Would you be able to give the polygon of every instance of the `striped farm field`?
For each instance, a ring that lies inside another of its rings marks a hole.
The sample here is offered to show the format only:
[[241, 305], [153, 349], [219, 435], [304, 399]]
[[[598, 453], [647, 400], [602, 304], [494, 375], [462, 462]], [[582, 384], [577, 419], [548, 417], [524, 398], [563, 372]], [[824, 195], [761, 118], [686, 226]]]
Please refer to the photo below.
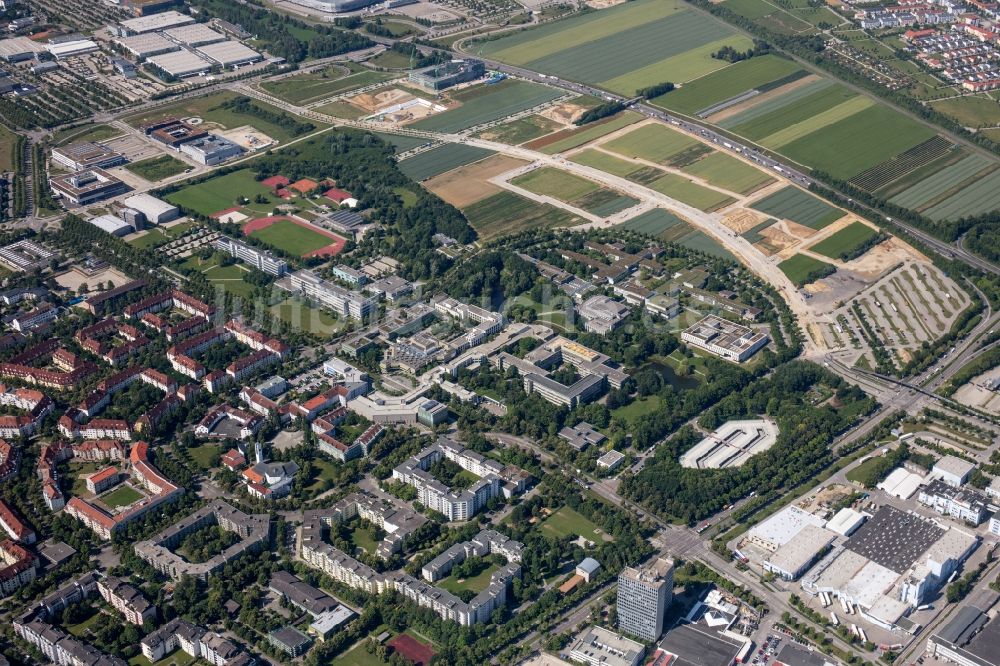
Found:
[[796, 63], [775, 55], [765, 55], [744, 60], [686, 84], [671, 92], [651, 100], [654, 105], [691, 115], [749, 91], [786, 77], [801, 69]]
[[647, 124], [617, 138], [603, 144], [604, 148], [627, 157], [635, 157], [662, 164], [666, 163], [674, 156], [698, 144], [698, 140], [659, 124]]
[[1000, 208], [1000, 171], [993, 171], [988, 175], [975, 181], [947, 199], [925, 210], [923, 214], [933, 221], [952, 220], [978, 215]]
[[946, 169], [940, 171], [924, 179], [892, 198], [890, 202], [897, 205], [916, 210], [928, 202], [959, 186], [994, 163], [991, 160], [979, 154], [972, 154]]
[[873, 105], [866, 109], [816, 131], [781, 147], [781, 152], [795, 161], [845, 181], [870, 168], [933, 137], [936, 133], [931, 129], [885, 106]]
[[759, 143], [769, 148], [777, 150], [786, 145], [824, 128], [831, 124], [841, 121], [876, 104], [872, 99], [861, 96], [855, 96], [843, 102], [780, 130], [766, 137], [760, 139]]
[[[752, 121], [759, 119], [769, 120], [772, 115], [778, 114], [787, 107], [791, 107], [822, 92], [834, 86], [831, 80], [817, 77], [803, 85], [794, 89], [766, 99], [758, 99], [748, 103], [742, 110], [716, 122], [718, 126], [728, 129], [740, 128], [739, 133], [750, 138], [753, 126]], [[755, 134], [764, 136], [777, 130], [767, 126], [762, 130], [756, 130]]]
[[663, 209], [657, 208], [632, 218], [621, 225], [625, 229], [655, 237], [658, 237], [672, 227], [686, 224], [682, 219]]
[[734, 260], [733, 255], [716, 241], [680, 218], [663, 209], [656, 208], [633, 218], [620, 225], [624, 229], [645, 234], [669, 243], [673, 243], [717, 257]]
[[467, 89], [456, 93], [453, 97], [461, 99], [462, 105], [454, 109], [420, 120], [412, 125], [416, 128], [430, 131], [445, 132], [457, 132], [484, 123], [491, 122], [553, 100], [561, 96], [562, 92], [552, 88], [523, 81], [509, 79], [496, 84]]
[[734, 201], [734, 199], [723, 193], [702, 186], [675, 174], [667, 174], [647, 185], [651, 189], [693, 207], [706, 211], [716, 210]]
[[724, 61], [712, 60], [711, 53], [726, 45], [744, 51], [753, 43], [719, 21], [676, 4], [653, 0], [635, 0], [609, 9], [573, 16], [567, 19], [524, 30], [496, 40], [487, 41], [478, 47], [485, 56], [511, 64], [524, 66], [563, 78], [600, 86], [625, 95], [632, 95], [636, 89], [663, 81], [664, 72], [670, 72], [670, 81], [683, 81], [700, 76], [726, 65]]
[[637, 122], [642, 117], [633, 111], [626, 111], [614, 116], [580, 127], [565, 130], [528, 142], [525, 146], [551, 155], [578, 147]]
[[511, 234], [534, 228], [550, 228], [560, 226], [572, 226], [582, 223], [583, 219], [564, 210], [547, 204], [541, 204], [508, 191], [502, 191], [461, 210], [483, 241], [502, 235]]
[[446, 144], [407, 158], [399, 163], [400, 169], [413, 180], [420, 181], [436, 176], [451, 170], [479, 160], [493, 154], [491, 150], [460, 144]]
[[752, 204], [752, 208], [779, 219], [787, 219], [813, 229], [820, 229], [827, 226], [844, 215], [843, 211], [804, 191], [793, 186], [789, 186]]
[[511, 180], [511, 184], [537, 194], [552, 197], [565, 202], [569, 202], [599, 189], [599, 185], [589, 180], [552, 167], [541, 167], [519, 176]]
[[826, 238], [810, 247], [810, 251], [835, 259], [858, 248], [871, 240], [878, 232], [862, 222], [855, 221]]
[[625, 160], [595, 149], [589, 148], [575, 154], [570, 158], [573, 162], [594, 168], [616, 176], [625, 177], [641, 168], [636, 163]]
[[719, 152], [713, 153], [683, 168], [684, 172], [702, 178], [711, 185], [741, 194], [749, 193], [775, 181], [770, 175], [729, 155]]
[[755, 141], [759, 141], [786, 128], [807, 120], [823, 112], [853, 99], [858, 99], [857, 95], [846, 88], [838, 85], [830, 85], [814, 91], [810, 95], [790, 100], [775, 100], [769, 106], [769, 112], [736, 125], [731, 126], [732, 131]]

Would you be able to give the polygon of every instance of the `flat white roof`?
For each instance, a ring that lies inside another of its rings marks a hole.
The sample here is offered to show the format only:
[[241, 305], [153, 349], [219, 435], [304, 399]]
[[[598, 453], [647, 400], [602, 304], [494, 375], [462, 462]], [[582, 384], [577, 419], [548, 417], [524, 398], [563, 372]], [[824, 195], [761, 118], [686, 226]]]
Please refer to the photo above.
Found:
[[39, 53], [46, 50], [44, 46], [27, 37], [19, 36], [0, 40], [0, 57], [8, 57], [20, 55], [27, 53]]
[[750, 535], [779, 547], [789, 542], [807, 525], [822, 527], [826, 521], [793, 505], [787, 507], [750, 530]]
[[195, 23], [176, 27], [165, 30], [163, 34], [171, 39], [184, 44], [194, 46], [216, 42], [223, 41], [227, 39], [224, 35], [200, 23]]
[[866, 520], [866, 515], [850, 508], [843, 508], [826, 524], [826, 529], [830, 530], [838, 534], [845, 536], [849, 535]]
[[908, 471], [902, 467], [898, 467], [883, 481], [876, 486], [888, 494], [905, 500], [912, 496], [925, 480], [923, 476]]
[[934, 472], [941, 472], [961, 477], [963, 477], [971, 473], [975, 466], [974, 464], [955, 456], [944, 456], [933, 467]]
[[156, 31], [180, 25], [190, 24], [195, 22], [194, 18], [173, 10], [164, 12], [121, 21], [120, 25], [130, 32], [139, 33]]
[[204, 56], [224, 66], [257, 60], [263, 58], [258, 52], [238, 42], [229, 40], [225, 41], [197, 47], [197, 51]]
[[131, 226], [119, 218], [113, 215], [104, 215], [91, 219], [90, 223], [107, 232], [113, 234]]
[[167, 52], [173, 50], [179, 50], [180, 46], [168, 40], [158, 33], [146, 33], [125, 37], [117, 38], [113, 40], [127, 50], [139, 56]]
[[805, 526], [791, 539], [776, 550], [767, 560], [773, 567], [790, 574], [795, 574], [812, 560], [837, 537], [834, 533], [821, 527], [809, 524]]
[[196, 54], [186, 50], [181, 50], [176, 52], [163, 54], [150, 57], [148, 61], [154, 64], [173, 76], [182, 76], [195, 73], [202, 71], [207, 71], [211, 69], [211, 63]]
[[99, 50], [97, 43], [89, 39], [82, 39], [73, 41], [56, 44], [48, 44], [47, 49], [51, 54], [57, 58]]
[[177, 207], [153, 196], [146, 193], [140, 193], [125, 199], [123, 203], [127, 206], [135, 209], [149, 216], [157, 216], [177, 210]]

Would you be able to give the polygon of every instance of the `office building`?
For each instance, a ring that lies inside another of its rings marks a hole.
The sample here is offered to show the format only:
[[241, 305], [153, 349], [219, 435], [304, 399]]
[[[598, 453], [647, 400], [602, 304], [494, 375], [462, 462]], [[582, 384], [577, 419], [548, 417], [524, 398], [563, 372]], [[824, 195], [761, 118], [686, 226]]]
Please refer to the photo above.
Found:
[[635, 636], [645, 641], [656, 641], [663, 632], [663, 622], [666, 609], [672, 599], [674, 564], [672, 560], [661, 557], [649, 565], [640, 568], [626, 567], [618, 577], [617, 609], [619, 628], [622, 632]]
[[51, 156], [52, 161], [70, 171], [81, 171], [92, 168], [108, 169], [125, 163], [126, 159], [123, 155], [100, 144], [89, 142], [77, 142], [69, 145], [53, 148]]
[[121, 180], [101, 168], [93, 168], [68, 174], [50, 177], [49, 182], [53, 191], [58, 195], [77, 205], [87, 205], [119, 194], [127, 190], [128, 186]]
[[265, 250], [259, 249], [241, 241], [225, 236], [221, 236], [214, 241], [215, 248], [231, 255], [257, 269], [274, 276], [281, 277], [287, 272], [287, 263], [283, 260], [276, 257]]
[[731, 322], [715, 315], [709, 315], [682, 332], [681, 340], [724, 359], [736, 362], [743, 362], [751, 357], [768, 343], [769, 339], [767, 335], [752, 328]]

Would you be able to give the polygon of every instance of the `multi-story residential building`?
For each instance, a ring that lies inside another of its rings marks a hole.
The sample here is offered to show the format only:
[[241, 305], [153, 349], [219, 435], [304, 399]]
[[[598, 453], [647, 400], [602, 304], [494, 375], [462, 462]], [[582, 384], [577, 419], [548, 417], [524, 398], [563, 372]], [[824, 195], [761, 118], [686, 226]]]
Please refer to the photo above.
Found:
[[301, 270], [290, 275], [290, 283], [293, 289], [308, 299], [331, 310], [341, 316], [362, 320], [377, 311], [377, 304], [376, 300], [323, 279], [310, 270]]
[[98, 590], [102, 598], [124, 616], [127, 621], [133, 624], [142, 626], [146, 621], [153, 621], [156, 616], [156, 607], [147, 600], [137, 588], [115, 577], [108, 576], [98, 581]]
[[219, 250], [223, 251], [263, 272], [279, 277], [283, 276], [288, 270], [287, 262], [264, 250], [259, 249], [241, 241], [225, 236], [221, 236], [215, 240], [214, 247]]
[[36, 557], [21, 545], [10, 539], [5, 539], [0, 544], [0, 596], [6, 597], [34, 579], [36, 574]]
[[226, 638], [179, 618], [175, 618], [141, 640], [140, 645], [142, 653], [150, 662], [157, 662], [178, 648], [191, 657], [201, 658], [214, 666], [253, 666], [258, 662]]
[[[446, 457], [444, 448], [438, 443], [423, 450], [400, 465], [393, 470], [393, 479], [411, 485], [417, 490], [418, 498], [424, 505], [443, 514], [451, 521], [467, 520], [483, 509], [490, 498], [500, 495], [501, 490], [501, 480], [496, 474], [491, 472], [464, 490], [455, 491], [439, 481], [428, 471], [434, 463]], [[459, 458], [454, 460], [461, 465]]]
[[666, 609], [672, 600], [674, 565], [672, 560], [661, 557], [649, 565], [641, 568], [626, 567], [618, 577], [617, 611], [620, 630], [649, 642], [657, 641], [663, 631], [663, 621]]

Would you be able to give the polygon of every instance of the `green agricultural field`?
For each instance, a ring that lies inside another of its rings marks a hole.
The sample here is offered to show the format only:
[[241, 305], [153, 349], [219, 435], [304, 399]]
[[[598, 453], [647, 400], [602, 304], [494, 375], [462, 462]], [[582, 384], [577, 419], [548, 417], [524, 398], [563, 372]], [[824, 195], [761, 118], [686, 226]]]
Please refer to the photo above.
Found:
[[444, 144], [440, 146], [408, 158], [400, 162], [399, 166], [403, 173], [416, 181], [422, 181], [487, 157], [495, 153], [486, 149], [460, 144]]
[[394, 78], [399, 75], [386, 72], [377, 72], [365, 69], [352, 74], [345, 74], [341, 66], [332, 65], [317, 72], [303, 73], [277, 80], [262, 83], [261, 88], [276, 97], [294, 104], [304, 104], [353, 89], [370, 85]]
[[463, 209], [463, 212], [483, 241], [502, 235], [514, 234], [529, 229], [574, 226], [585, 221], [564, 210], [545, 204], [540, 204], [510, 192], [505, 191], [491, 196]]
[[811, 251], [834, 259], [839, 258], [842, 254], [850, 252], [868, 242], [877, 235], [877, 231], [860, 222], [855, 221], [823, 240], [810, 247]]
[[627, 157], [643, 159], [665, 165], [674, 156], [700, 143], [693, 138], [669, 128], [664, 125], [655, 123], [645, 125], [626, 134], [603, 144], [602, 147]]
[[814, 114], [803, 120], [785, 127], [768, 136], [761, 138], [759, 143], [766, 147], [778, 150], [790, 143], [818, 131], [822, 131], [828, 126], [846, 119], [869, 108], [876, 103], [871, 99], [863, 96], [855, 96], [832, 107]]
[[376, 132], [374, 134], [386, 142], [392, 145], [397, 153], [410, 150], [429, 142], [426, 138]]
[[[200, 117], [207, 123], [216, 123], [228, 129], [250, 125], [284, 143], [294, 138], [286, 129], [276, 124], [253, 115], [241, 113], [220, 107], [223, 102], [240, 96], [233, 92], [225, 91], [198, 97], [189, 98], [164, 106], [157, 107], [154, 111], [135, 114], [124, 118], [125, 122], [135, 127], [145, 123], [169, 117]], [[273, 113], [289, 117], [287, 112], [259, 100], [252, 100], [253, 104]], [[325, 128], [329, 125], [313, 120], [308, 120], [318, 128]], [[295, 120], [305, 122], [302, 118]]]
[[625, 111], [612, 117], [577, 128], [562, 131], [532, 142], [528, 146], [550, 155], [569, 150], [581, 146], [636, 122], [642, 117], [633, 111]]
[[599, 217], [609, 217], [637, 205], [639, 201], [630, 197], [622, 195], [610, 189], [601, 188], [593, 192], [570, 202], [573, 205]]
[[795, 63], [775, 55], [764, 55], [739, 62], [691, 82], [673, 91], [652, 100], [652, 104], [691, 115], [751, 90], [786, 77], [800, 70], [799, 66]]
[[605, 533], [597, 528], [595, 524], [571, 508], [564, 505], [541, 523], [541, 530], [550, 536], [558, 537], [569, 536], [580, 536], [596, 543], [602, 542]]
[[834, 268], [832, 265], [802, 254], [796, 254], [778, 264], [778, 268], [783, 271], [796, 286], [800, 287], [811, 282], [810, 276], [815, 274], [819, 271], [827, 271]]
[[296, 256], [302, 256], [331, 244], [333, 239], [287, 220], [279, 220], [270, 225], [251, 233], [251, 237]]
[[907, 189], [890, 199], [891, 203], [911, 209], [917, 210], [926, 203], [935, 199], [952, 190], [956, 189], [988, 168], [995, 164], [992, 160], [980, 154], [971, 154], [960, 161], [921, 180]]
[[683, 168], [684, 172], [704, 179], [710, 184], [740, 194], [746, 194], [776, 181], [765, 172], [734, 157], [720, 152], [713, 153]]
[[620, 225], [627, 230], [648, 235], [652, 237], [659, 237], [668, 230], [679, 225], [688, 226], [685, 221], [664, 209], [656, 208], [635, 217]]
[[[413, 128], [439, 132], [457, 132], [484, 123], [494, 121], [556, 99], [561, 95], [561, 91], [528, 82], [509, 79], [499, 83], [461, 91], [466, 95], [460, 107], [423, 119], [413, 124]], [[470, 96], [473, 90], [477, 92], [477, 96]]]
[[702, 186], [675, 174], [666, 174], [646, 186], [650, 188], [686, 204], [704, 211], [716, 210], [735, 200], [723, 193]]
[[644, 86], [662, 82], [665, 72], [670, 72], [669, 81], [684, 81], [724, 66], [724, 62], [710, 59], [710, 53], [727, 44], [740, 49], [748, 48], [752, 43], [724, 24], [680, 5], [652, 0], [638, 0], [608, 9], [575, 16], [484, 43], [481, 47], [484, 55], [564, 78], [597, 85], [627, 95]]
[[955, 119], [963, 126], [975, 128], [986, 126], [995, 126], [1000, 124], [1000, 104], [996, 101], [983, 97], [971, 96], [957, 97], [931, 102], [930, 106], [936, 110]]
[[[771, 99], [740, 114], [743, 118], [735, 117], [730, 120], [739, 120], [738, 123], [722, 124], [734, 132], [758, 142], [784, 129], [798, 124], [852, 99], [858, 99], [857, 95], [845, 87], [837, 85], [826, 85], [817, 90], [809, 86], [802, 86], [810, 94], [801, 96], [792, 94]], [[751, 117], [747, 117], [748, 112], [755, 112]]]
[[542, 167], [517, 177], [511, 181], [512, 184], [537, 194], [550, 196], [565, 202], [569, 202], [599, 189], [597, 184], [573, 174], [550, 167]]
[[[801, 104], [805, 104], [831, 87], [835, 87], [833, 80], [813, 77], [793, 89], [785, 91], [781, 94], [764, 100], [756, 99], [753, 103], [742, 110], [716, 122], [718, 126], [733, 130], [745, 137], [765, 136], [791, 123], [784, 120], [780, 122], [774, 121], [774, 126], [770, 126], [772, 116], [780, 115], [791, 109], [798, 109]], [[836, 86], [843, 94], [841, 101], [849, 97], [851, 92], [844, 88]], [[828, 108], [832, 104], [825, 102], [819, 104], [820, 109]], [[766, 125], [759, 130], [754, 121], [759, 121]], [[809, 115], [792, 120], [793, 123]]]
[[885, 106], [875, 105], [783, 146], [780, 152], [799, 163], [830, 174], [835, 178], [846, 181], [859, 173], [884, 161], [935, 136], [933, 130]]
[[965, 217], [975, 216], [1000, 208], [1000, 169], [980, 179], [939, 203], [925, 210], [923, 214], [934, 221], [955, 220]]
[[182, 173], [190, 169], [189, 165], [169, 155], [161, 155], [161, 156], [132, 163], [126, 165], [125, 168], [135, 174], [149, 181], [154, 182]]
[[253, 200], [258, 193], [268, 198], [268, 204], [262, 205], [262, 213], [283, 202], [271, 195], [271, 190], [257, 181], [252, 170], [242, 169], [192, 185], [165, 196], [169, 202], [190, 211], [207, 216], [219, 211], [236, 206], [236, 199], [241, 196]]
[[104, 495], [100, 496], [100, 500], [111, 507], [123, 507], [128, 506], [143, 498], [143, 494], [128, 485], [123, 484]]
[[518, 145], [556, 131], [562, 127], [560, 123], [539, 115], [533, 115], [517, 119], [504, 124], [492, 127], [477, 134], [477, 137], [489, 140], [498, 141], [511, 145]]
[[315, 111], [332, 117], [353, 120], [358, 119], [366, 115], [366, 112], [344, 100], [336, 100], [317, 107], [315, 107]]
[[642, 167], [634, 163], [595, 149], [586, 149], [570, 157], [571, 161], [603, 171], [617, 176], [624, 177], [640, 169]]
[[779, 219], [788, 219], [813, 229], [821, 229], [844, 215], [843, 211], [800, 189], [792, 186], [787, 187], [752, 204], [752, 208]]

